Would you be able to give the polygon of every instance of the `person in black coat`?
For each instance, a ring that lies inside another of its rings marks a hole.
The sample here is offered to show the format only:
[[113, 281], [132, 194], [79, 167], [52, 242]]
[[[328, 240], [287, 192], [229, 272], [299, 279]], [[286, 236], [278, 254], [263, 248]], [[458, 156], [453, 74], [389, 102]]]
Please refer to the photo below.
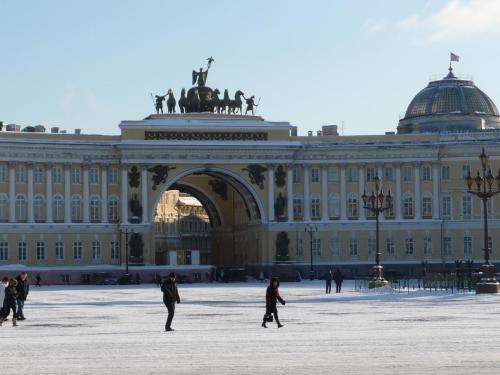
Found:
[[16, 278], [17, 284], [16, 288], [17, 290], [17, 320], [24, 320], [26, 319], [23, 312], [24, 304], [26, 300], [29, 293], [29, 281], [27, 272], [21, 272]]
[[169, 277], [163, 283], [161, 287], [163, 294], [163, 301], [168, 311], [168, 315], [167, 320], [165, 326], [165, 331], [175, 331], [171, 328], [171, 324], [174, 316], [175, 310], [175, 303], [180, 303], [180, 299], [177, 288], [176, 283], [176, 277], [173, 272], [169, 274]]
[[333, 280], [335, 281], [336, 287], [336, 293], [340, 293], [341, 291], [341, 286], [344, 279], [343, 275], [339, 269], [337, 268], [333, 275]]
[[18, 292], [17, 291], [17, 281], [11, 278], [8, 285], [5, 290], [5, 297], [3, 307], [3, 313], [0, 317], [0, 327], [5, 319], [6, 319], [12, 309], [13, 315], [13, 320], [12, 318], [13, 326], [17, 326], [16, 313], [17, 313], [16, 308], [16, 301]]
[[333, 278], [331, 269], [325, 276], [326, 288], [326, 294], [330, 294], [331, 292], [332, 278]]
[[270, 282], [270, 284], [267, 288], [266, 293], [266, 312], [263, 318], [262, 327], [267, 328], [266, 321], [272, 313], [276, 322], [279, 328], [283, 327], [279, 320], [278, 316], [277, 305], [278, 300], [283, 306], [287, 302], [283, 299], [282, 299], [279, 293], [279, 278], [273, 277]]

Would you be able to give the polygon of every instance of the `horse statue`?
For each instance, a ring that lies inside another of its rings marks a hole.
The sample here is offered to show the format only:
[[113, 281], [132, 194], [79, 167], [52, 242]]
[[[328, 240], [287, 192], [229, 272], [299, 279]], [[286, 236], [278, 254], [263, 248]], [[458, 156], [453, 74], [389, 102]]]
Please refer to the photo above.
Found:
[[181, 113], [187, 113], [188, 105], [188, 100], [186, 96], [186, 90], [183, 88], [181, 91], [181, 96], [178, 102], [179, 108]]
[[215, 112], [220, 113], [220, 105], [221, 101], [218, 95], [220, 94], [220, 91], [216, 88], [213, 92], [213, 94], [210, 103], [210, 112], [215, 113]]
[[241, 97], [245, 95], [244, 94], [241, 90], [237, 90], [235, 94], [235, 99], [230, 101], [229, 108], [229, 113], [236, 114], [238, 110], [241, 115], [242, 113], [242, 105], [243, 103]]
[[169, 89], [167, 93], [168, 97], [167, 102], [168, 113], [171, 114], [171, 113], [175, 113], [176, 100], [173, 93], [171, 89]]
[[228, 110], [228, 114], [229, 112], [229, 105], [231, 100], [230, 100], [228, 92], [228, 89], [225, 89], [223, 98], [219, 105], [220, 114], [221, 113], [225, 113], [226, 111], [226, 107]]
[[199, 94], [198, 89], [196, 89], [192, 91], [190, 89], [190, 92], [192, 92], [191, 97], [188, 97], [188, 112], [200, 112], [201, 110], [201, 102]]

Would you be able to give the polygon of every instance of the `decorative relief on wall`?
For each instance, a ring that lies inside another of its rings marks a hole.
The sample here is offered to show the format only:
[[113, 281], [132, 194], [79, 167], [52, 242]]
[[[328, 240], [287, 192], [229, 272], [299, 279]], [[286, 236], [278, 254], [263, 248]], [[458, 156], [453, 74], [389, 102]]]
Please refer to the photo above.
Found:
[[275, 182], [278, 187], [282, 187], [285, 185], [286, 179], [286, 173], [282, 165], [279, 165], [275, 173]]
[[139, 186], [140, 182], [140, 172], [139, 172], [137, 167], [136, 166], [132, 166], [128, 174], [129, 182], [129, 186], [135, 188], [136, 188]]
[[163, 184], [165, 184], [168, 176], [168, 171], [175, 169], [176, 169], [176, 167], [172, 167], [159, 165], [157, 165], [150, 168], [148, 168], [148, 173], [149, 172], [153, 173], [152, 177], [153, 187], [152, 185], [152, 190], [156, 190], [158, 185]]
[[217, 132], [183, 131], [145, 131], [145, 140], [219, 140], [242, 141], [264, 141], [268, 139], [268, 133], [262, 132]]
[[219, 180], [211, 180], [210, 179], [209, 184], [212, 188], [213, 192], [220, 196], [223, 200], [227, 200], [227, 185], [228, 184], [223, 181]]
[[258, 185], [260, 189], [264, 189], [264, 181], [265, 177], [263, 173], [268, 170], [267, 169], [267, 168], [261, 165], [257, 164], [251, 164], [246, 167], [247, 168], [242, 168], [243, 171], [247, 171], [249, 176], [249, 178], [252, 184]]

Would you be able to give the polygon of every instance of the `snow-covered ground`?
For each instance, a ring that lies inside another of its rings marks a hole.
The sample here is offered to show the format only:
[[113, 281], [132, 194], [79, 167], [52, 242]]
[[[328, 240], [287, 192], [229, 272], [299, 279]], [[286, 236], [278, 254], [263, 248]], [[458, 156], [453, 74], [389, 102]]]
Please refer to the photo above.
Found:
[[283, 283], [280, 289], [288, 304], [278, 310], [284, 327], [279, 329], [271, 322], [267, 330], [260, 326], [264, 308], [265, 283], [179, 285], [181, 303], [177, 308], [173, 326], [176, 332], [164, 332], [166, 313], [160, 290], [152, 285], [126, 286], [66, 286], [33, 288], [25, 307], [26, 320], [13, 329], [10, 319], [0, 329], [0, 374], [215, 374], [219, 375], [258, 374], [323, 374], [500, 374], [500, 295], [457, 294], [420, 292], [401, 293], [354, 291], [354, 286], [347, 281], [342, 294], [324, 295], [323, 283], [306, 281], [301, 283]]

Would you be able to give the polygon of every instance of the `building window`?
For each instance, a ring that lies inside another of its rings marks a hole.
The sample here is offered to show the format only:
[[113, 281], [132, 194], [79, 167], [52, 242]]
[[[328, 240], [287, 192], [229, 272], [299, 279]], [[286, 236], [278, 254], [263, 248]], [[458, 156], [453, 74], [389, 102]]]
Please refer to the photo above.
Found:
[[302, 198], [300, 197], [294, 197], [293, 200], [293, 209], [294, 219], [301, 219], [302, 217]]
[[340, 241], [338, 237], [333, 237], [335, 238], [331, 238], [330, 243], [331, 255], [335, 257], [341, 256], [340, 255]]
[[55, 256], [56, 260], [64, 260], [64, 243], [60, 241], [57, 241], [55, 244]]
[[368, 238], [367, 243], [367, 251], [368, 255], [372, 255], [375, 253], [376, 249], [376, 239], [374, 238]]
[[333, 182], [338, 182], [339, 180], [339, 171], [338, 167], [329, 167], [328, 172], [328, 181]]
[[95, 167], [89, 169], [89, 178], [90, 184], [95, 185], [99, 184], [99, 169]]
[[320, 182], [320, 169], [318, 168], [311, 168], [311, 181], [312, 183], [316, 183]]
[[71, 200], [71, 215], [72, 221], [81, 221], [81, 200], [79, 196], [73, 196]]
[[296, 256], [299, 258], [303, 257], [303, 240], [302, 238], [298, 238], [297, 241]]
[[8, 204], [8, 198], [6, 194], [0, 194], [0, 221], [2, 221], [3, 222], [8, 220], [9, 209]]
[[422, 214], [423, 218], [432, 218], [432, 197], [428, 195], [424, 195], [422, 199]]
[[350, 238], [349, 241], [349, 255], [352, 257], [358, 256], [358, 242], [356, 238]]
[[452, 238], [450, 237], [444, 237], [443, 240], [443, 255], [448, 256], [450, 256], [452, 252]]
[[58, 222], [62, 222], [64, 219], [64, 201], [61, 195], [56, 195], [53, 200], [53, 217], [54, 221]]
[[112, 260], [117, 260], [119, 257], [119, 242], [117, 241], [111, 241], [111, 253], [110, 255]]
[[353, 167], [349, 167], [347, 170], [348, 174], [348, 182], [356, 182], [357, 180], [357, 168]]
[[297, 183], [301, 182], [300, 173], [300, 167], [298, 166], [293, 166], [293, 183]]
[[19, 195], [16, 198], [16, 217], [17, 221], [25, 221], [26, 219], [26, 201], [24, 197], [25, 196]]
[[109, 203], [108, 206], [108, 220], [111, 222], [116, 222], [118, 219], [118, 199], [115, 197], [110, 197]]
[[80, 260], [82, 259], [83, 251], [82, 242], [80, 241], [75, 241], [73, 245], [73, 249], [74, 257], [75, 260]]
[[403, 202], [403, 214], [405, 218], [413, 218], [414, 212], [413, 201], [413, 197], [407, 195], [407, 196], [404, 197]]
[[405, 241], [405, 253], [408, 255], [413, 255], [414, 249], [414, 242], [413, 238], [406, 238]]
[[320, 217], [320, 198], [318, 197], [312, 197], [311, 200], [311, 217], [314, 219], [319, 219]]
[[92, 241], [92, 256], [93, 260], [100, 260], [101, 258], [101, 248], [100, 241]]
[[96, 222], [100, 220], [100, 202], [99, 198], [94, 196], [90, 200], [90, 221], [92, 222]]
[[0, 183], [6, 183], [8, 180], [8, 172], [6, 166], [2, 164], [0, 164]]
[[24, 183], [25, 181], [25, 168], [23, 167], [17, 167], [16, 170], [16, 183]]
[[109, 183], [114, 185], [118, 184], [118, 169], [116, 168], [110, 168], [109, 171]]
[[432, 254], [432, 246], [431, 237], [427, 236], [425, 238], [424, 236], [423, 247], [423, 254], [424, 256], [428, 256]]
[[35, 221], [40, 222], [45, 220], [45, 209], [46, 203], [45, 205], [45, 200], [42, 196], [38, 195], [34, 198], [34, 217]]
[[452, 202], [451, 196], [447, 195], [443, 195], [442, 198], [442, 215], [444, 219], [451, 219], [451, 214], [452, 210], [451, 206]]
[[37, 261], [44, 261], [46, 258], [46, 246], [44, 241], [37, 241], [36, 246]]
[[26, 261], [27, 259], [27, 246], [26, 242], [22, 241], [18, 243], [18, 257], [19, 261]]
[[445, 181], [447, 181], [451, 179], [450, 166], [448, 165], [443, 165], [441, 168], [441, 179]]
[[349, 218], [357, 218], [358, 214], [358, 206], [357, 199], [356, 195], [352, 194], [349, 196], [348, 203], [348, 214]]
[[395, 248], [394, 241], [392, 238], [388, 238], [386, 241], [386, 252], [388, 256], [394, 256], [395, 254]]
[[335, 219], [339, 218], [340, 214], [340, 202], [339, 198], [337, 194], [331, 194], [329, 198], [329, 216], [330, 218]]
[[34, 170], [34, 183], [36, 184], [40, 184], [44, 183], [44, 175], [45, 171], [43, 167], [35, 167]]
[[422, 181], [430, 181], [432, 180], [431, 167], [429, 166], [423, 166], [422, 169]]
[[465, 236], [463, 239], [463, 251], [464, 257], [468, 257], [472, 256], [472, 237], [468, 236]]
[[465, 194], [463, 195], [462, 196], [462, 218], [470, 219], [472, 216], [472, 198], [470, 194]]
[[462, 165], [462, 178], [466, 178], [470, 173], [470, 165]]
[[404, 168], [403, 166], [403, 181], [406, 182], [411, 182], [413, 179], [413, 168], [409, 166], [405, 166]]
[[80, 184], [81, 182], [81, 169], [78, 167], [72, 167], [71, 170], [71, 183], [74, 184]]
[[313, 256], [321, 256], [321, 240], [318, 238], [313, 238], [312, 243], [312, 250]]
[[60, 167], [53, 167], [52, 170], [52, 180], [54, 184], [61, 184], [63, 180], [62, 179], [62, 168]]
[[[9, 255], [8, 242], [6, 241], [0, 241], [0, 261], [6, 261], [9, 259]], [[4, 287], [2, 286], [0, 286], [0, 287]]]
[[371, 182], [374, 181], [375, 175], [375, 168], [373, 167], [367, 167], [366, 170], [366, 178], [367, 182]]
[[392, 182], [393, 180], [393, 168], [391, 167], [388, 167], [384, 168], [384, 181], [387, 182]]

